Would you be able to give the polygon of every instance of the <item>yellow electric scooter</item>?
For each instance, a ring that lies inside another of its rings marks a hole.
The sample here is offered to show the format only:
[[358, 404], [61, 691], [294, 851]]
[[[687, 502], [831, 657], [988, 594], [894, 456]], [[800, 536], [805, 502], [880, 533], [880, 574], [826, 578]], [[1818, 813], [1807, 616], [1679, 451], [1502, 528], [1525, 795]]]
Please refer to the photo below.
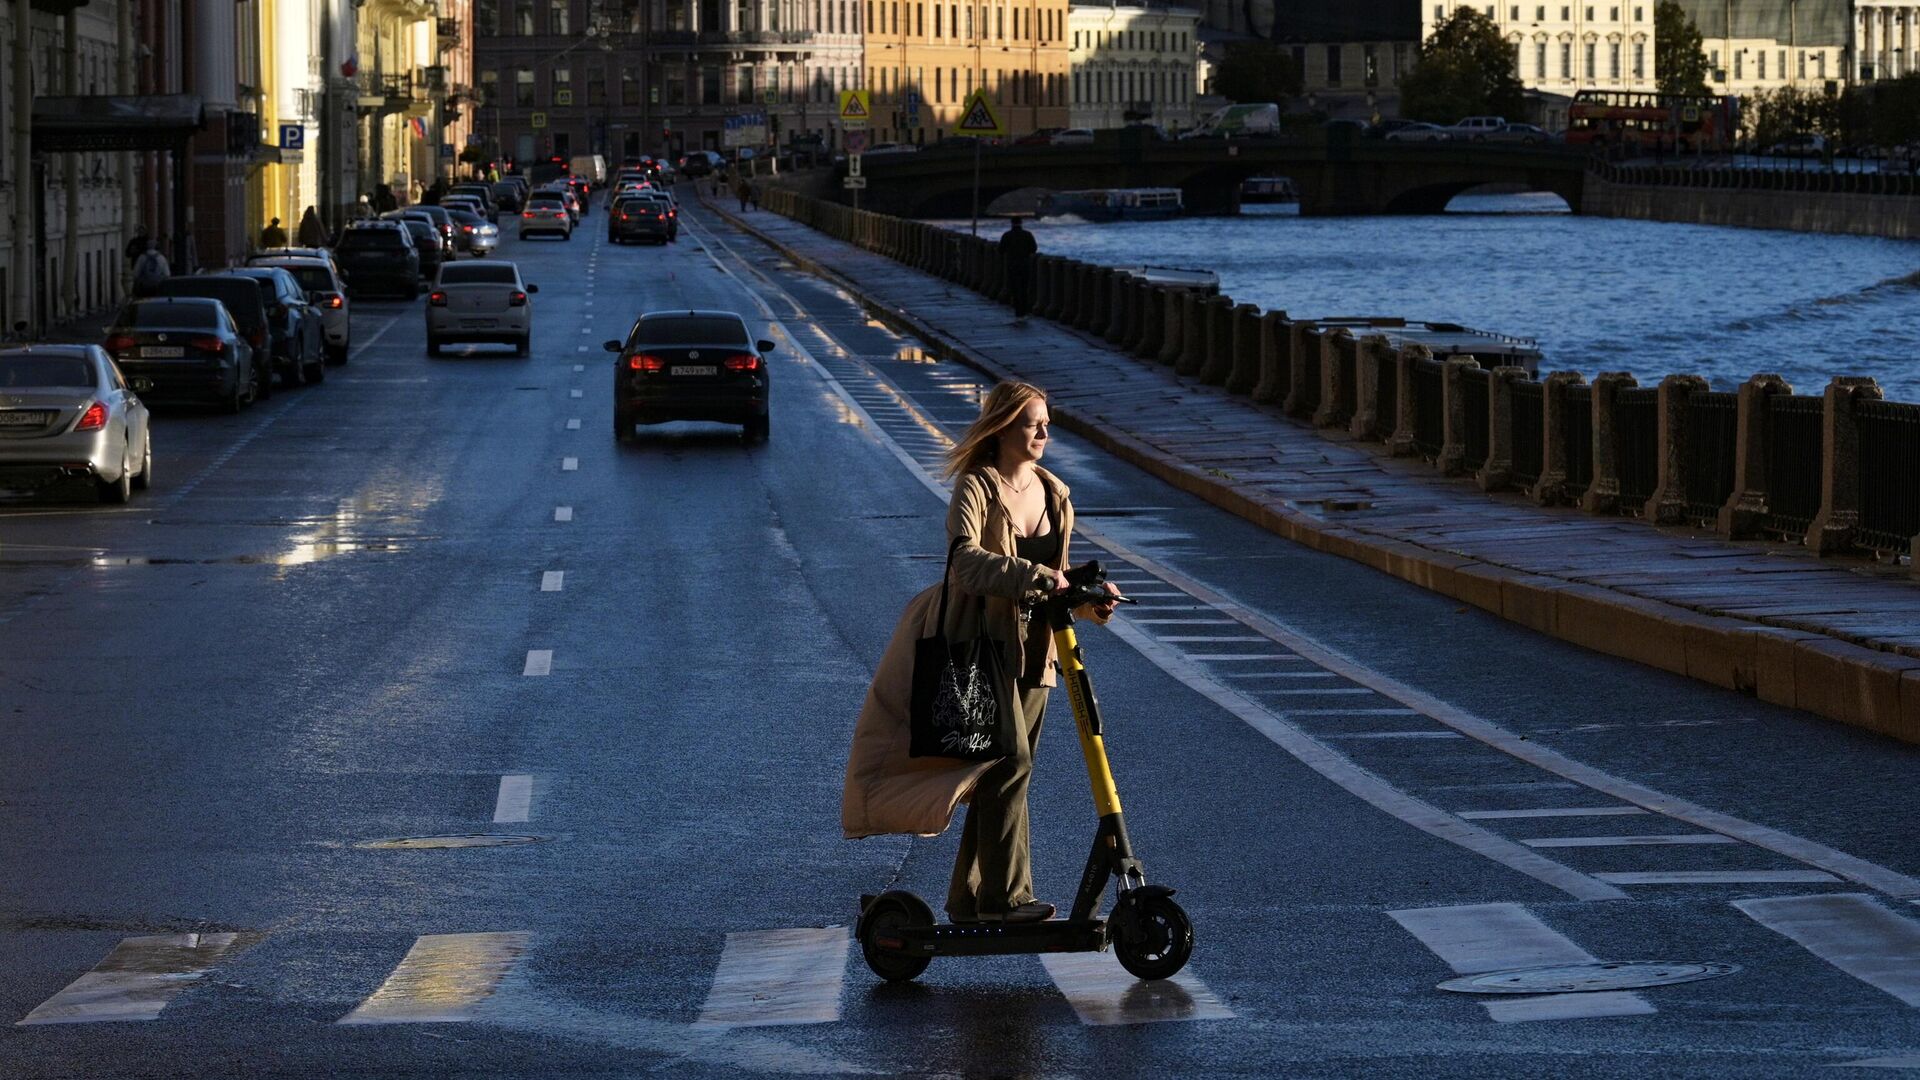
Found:
[[[1073, 627], [1072, 610], [1086, 603], [1108, 600], [1105, 572], [1096, 560], [1067, 572], [1069, 589], [1040, 603], [1033, 611], [1050, 628], [1067, 689], [1099, 816], [1093, 847], [1068, 918], [1025, 923], [937, 923], [930, 905], [910, 891], [894, 890], [863, 898], [857, 933], [867, 963], [876, 974], [889, 981], [910, 981], [924, 972], [934, 957], [1113, 950], [1125, 970], [1142, 979], [1169, 979], [1183, 968], [1194, 949], [1191, 919], [1173, 899], [1173, 888], [1147, 884], [1142, 865], [1132, 852], [1104, 745], [1100, 711]], [[1098, 912], [1108, 880], [1115, 880], [1117, 896], [1111, 913], [1103, 919]]]

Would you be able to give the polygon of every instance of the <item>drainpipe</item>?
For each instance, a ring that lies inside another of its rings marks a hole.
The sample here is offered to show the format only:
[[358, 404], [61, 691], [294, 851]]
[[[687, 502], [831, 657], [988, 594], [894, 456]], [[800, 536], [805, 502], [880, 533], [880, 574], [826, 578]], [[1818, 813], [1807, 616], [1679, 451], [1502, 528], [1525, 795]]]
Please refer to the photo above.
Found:
[[[31, 123], [33, 96], [31, 34], [32, 19], [31, 0], [15, 0], [12, 101], [14, 131], [13, 154], [14, 220], [10, 311], [15, 321], [24, 322], [32, 329], [33, 298], [32, 283], [41, 276], [34, 266], [34, 231], [39, 225], [34, 216]], [[0, 334], [11, 333], [13, 327], [0, 327]]]
[[[79, 265], [79, 235], [81, 211], [80, 178], [80, 155], [70, 152], [63, 155], [64, 217], [64, 233], [62, 249], [63, 271], [62, 288], [65, 294], [59, 310], [70, 318], [78, 314], [81, 295], [81, 271]], [[64, 94], [76, 97], [79, 93], [77, 9], [67, 13], [64, 20]]]
[[[131, 243], [137, 224], [147, 218], [144, 202], [147, 192], [137, 179], [137, 154], [124, 152], [118, 155], [118, 210], [121, 228], [118, 242], [111, 256], [117, 269], [110, 279], [116, 286], [115, 295], [108, 298], [115, 306], [131, 289], [131, 261], [124, 258], [124, 250]], [[118, 65], [116, 81], [117, 93], [127, 96], [135, 94], [136, 42], [134, 30], [134, 0], [121, 0], [118, 11], [116, 42]]]

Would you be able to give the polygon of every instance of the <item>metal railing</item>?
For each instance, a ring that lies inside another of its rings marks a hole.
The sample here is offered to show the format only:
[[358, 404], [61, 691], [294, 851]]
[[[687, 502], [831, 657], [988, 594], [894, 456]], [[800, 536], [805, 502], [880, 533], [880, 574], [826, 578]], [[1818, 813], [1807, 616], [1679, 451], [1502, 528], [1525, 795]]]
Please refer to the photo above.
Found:
[[1764, 525], [1767, 530], [1794, 538], [1803, 537], [1820, 508], [1822, 471], [1824, 460], [1822, 428], [1824, 403], [1822, 397], [1779, 394], [1769, 397], [1766, 419], [1768, 518]]
[[1428, 359], [1416, 362], [1413, 367], [1411, 380], [1414, 400], [1414, 448], [1423, 456], [1431, 458], [1439, 454], [1444, 441], [1444, 367], [1442, 363]]
[[1658, 433], [1658, 389], [1651, 387], [1622, 388], [1615, 393], [1613, 423], [1614, 430], [1613, 447], [1620, 490], [1619, 501], [1622, 509], [1638, 511], [1657, 488], [1660, 447]]
[[1521, 380], [1511, 383], [1511, 412], [1513, 432], [1513, 447], [1512, 476], [1515, 482], [1523, 486], [1531, 485], [1538, 480], [1543, 469], [1545, 402], [1544, 386], [1539, 381]]
[[1464, 463], [1468, 470], [1479, 470], [1485, 466], [1490, 452], [1490, 398], [1492, 381], [1490, 370], [1470, 367], [1462, 370], [1460, 383], [1463, 399], [1464, 431], [1461, 436], [1465, 454]]
[[1714, 521], [1736, 487], [1735, 465], [1738, 431], [1737, 394], [1730, 392], [1697, 392], [1688, 396], [1685, 443], [1685, 495], [1688, 516], [1697, 520]]
[[1855, 406], [1860, 448], [1859, 477], [1860, 524], [1855, 542], [1875, 550], [1906, 553], [1915, 536], [1920, 536], [1920, 405], [1864, 399]]

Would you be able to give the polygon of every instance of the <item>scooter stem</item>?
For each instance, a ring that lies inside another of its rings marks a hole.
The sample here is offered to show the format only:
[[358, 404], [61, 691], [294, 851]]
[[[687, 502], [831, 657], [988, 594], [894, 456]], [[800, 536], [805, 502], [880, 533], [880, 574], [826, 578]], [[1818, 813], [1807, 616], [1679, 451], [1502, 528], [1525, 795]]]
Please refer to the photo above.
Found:
[[1098, 815], [1103, 818], [1121, 813], [1121, 805], [1104, 746], [1099, 707], [1070, 619], [1054, 630], [1054, 641], [1061, 672], [1066, 682], [1069, 697]]

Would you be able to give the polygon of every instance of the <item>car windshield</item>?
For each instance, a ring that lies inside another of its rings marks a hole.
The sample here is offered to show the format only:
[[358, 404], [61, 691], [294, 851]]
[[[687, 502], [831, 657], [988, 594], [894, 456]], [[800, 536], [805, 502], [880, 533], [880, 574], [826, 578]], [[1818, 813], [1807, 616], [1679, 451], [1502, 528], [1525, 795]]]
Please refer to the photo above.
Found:
[[0, 388], [81, 387], [94, 387], [96, 383], [93, 364], [81, 358], [52, 356], [0, 356]]
[[441, 285], [478, 283], [497, 284], [518, 284], [514, 266], [498, 264], [491, 265], [467, 263], [446, 266], [440, 273], [439, 280]]
[[473, 226], [485, 223], [483, 218], [478, 215], [462, 209], [455, 208], [448, 211], [452, 220], [459, 224]]
[[564, 206], [564, 200], [557, 195], [535, 195], [529, 201], [529, 206], [540, 206], [545, 207]]
[[289, 266], [283, 268], [295, 278], [302, 290], [309, 293], [335, 291], [335, 284], [332, 276], [327, 268], [318, 266]]
[[615, 209], [619, 212], [626, 212], [658, 209], [662, 203], [658, 200], [642, 197], [625, 197], [617, 201]]
[[122, 309], [112, 325], [113, 329], [161, 328], [180, 328], [211, 329], [218, 325], [217, 308], [209, 303], [185, 303], [160, 300], [148, 300], [128, 305]]
[[400, 250], [407, 246], [397, 230], [386, 228], [348, 229], [338, 244], [340, 251], [373, 250]]
[[749, 339], [744, 324], [736, 317], [722, 316], [686, 315], [646, 319], [637, 326], [634, 333], [634, 344], [651, 346], [704, 344], [745, 345]]

